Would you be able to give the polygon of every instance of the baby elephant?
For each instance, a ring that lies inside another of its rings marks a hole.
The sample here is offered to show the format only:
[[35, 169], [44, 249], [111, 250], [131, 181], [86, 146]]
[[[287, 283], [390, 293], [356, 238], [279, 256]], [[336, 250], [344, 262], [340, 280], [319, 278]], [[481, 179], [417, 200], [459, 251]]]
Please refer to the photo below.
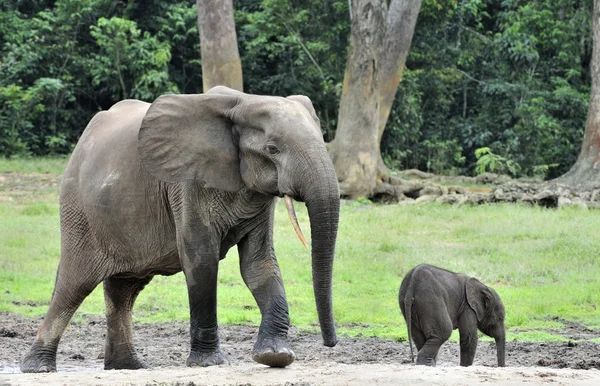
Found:
[[459, 328], [460, 340], [460, 366], [469, 366], [473, 364], [478, 339], [477, 328], [489, 336], [495, 338], [497, 351], [498, 367], [505, 367], [505, 311], [502, 301], [496, 292], [476, 279], [463, 274], [451, 272], [431, 265], [421, 264], [409, 271], [401, 283], [399, 298], [400, 308], [407, 325], [412, 360], [414, 360], [411, 337], [418, 350], [417, 365], [435, 366], [438, 353], [441, 346], [450, 336], [453, 329]]

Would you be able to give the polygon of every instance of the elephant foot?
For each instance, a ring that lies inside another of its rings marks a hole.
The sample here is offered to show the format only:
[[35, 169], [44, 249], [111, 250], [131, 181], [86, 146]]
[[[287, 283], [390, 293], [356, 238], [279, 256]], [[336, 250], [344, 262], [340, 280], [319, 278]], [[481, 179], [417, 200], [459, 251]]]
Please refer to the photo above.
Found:
[[253, 360], [259, 363], [272, 367], [285, 367], [293, 363], [296, 357], [285, 338], [269, 337], [261, 338], [259, 335], [259, 338], [255, 344], [252, 353]]
[[420, 365], [434, 367], [436, 366], [436, 362], [434, 358], [417, 358], [417, 360], [416, 365]]
[[43, 373], [56, 372], [56, 362], [55, 358], [50, 358], [30, 353], [22, 360], [20, 366], [20, 370], [24, 373]]
[[125, 359], [115, 360], [105, 360], [104, 367], [105, 370], [130, 370], [145, 369], [150, 367], [142, 361], [141, 361], [135, 356], [129, 358]]
[[191, 352], [186, 362], [186, 365], [192, 367], [196, 366], [205, 367], [219, 365], [229, 365], [230, 363], [228, 359], [224, 354], [219, 351], [215, 352], [209, 352], [203, 353]]

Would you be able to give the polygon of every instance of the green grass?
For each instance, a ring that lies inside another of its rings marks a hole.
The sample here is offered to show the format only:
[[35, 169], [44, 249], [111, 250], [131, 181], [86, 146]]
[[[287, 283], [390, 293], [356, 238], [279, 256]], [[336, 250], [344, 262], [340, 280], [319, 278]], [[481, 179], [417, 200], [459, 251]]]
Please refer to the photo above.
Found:
[[[334, 311], [339, 331], [344, 334], [406, 339], [406, 330], [398, 307], [397, 294], [401, 279], [408, 270], [420, 263], [429, 263], [475, 276], [498, 291], [506, 306], [508, 339], [542, 341], [565, 340], [557, 331], [564, 327], [554, 317], [575, 321], [592, 328], [599, 328], [600, 312], [600, 214], [596, 211], [574, 208], [551, 210], [513, 205], [488, 205], [472, 207], [460, 207], [431, 204], [423, 206], [379, 206], [350, 203], [342, 206], [337, 252], [334, 271]], [[44, 314], [48, 306], [60, 253], [57, 191], [39, 196], [32, 190], [26, 198], [10, 199], [11, 193], [0, 189], [0, 310], [30, 315]], [[305, 330], [318, 331], [311, 280], [310, 256], [297, 239], [280, 202], [276, 211], [275, 247], [284, 280], [293, 325]], [[188, 319], [188, 302], [183, 274], [168, 277], [156, 277], [139, 296], [134, 316], [137, 323]], [[220, 265], [218, 294], [220, 324], [259, 324], [260, 315], [252, 296], [240, 277], [237, 253], [233, 249]], [[79, 313], [104, 314], [102, 290], [100, 286], [80, 307]], [[306, 235], [310, 234], [307, 214], [303, 205], [296, 204], [299, 221]]]
[[19, 157], [11, 158], [1, 157], [0, 155], [0, 173], [42, 173], [61, 174], [66, 164], [67, 156], [41, 157], [36, 158], [30, 157], [21, 158]]

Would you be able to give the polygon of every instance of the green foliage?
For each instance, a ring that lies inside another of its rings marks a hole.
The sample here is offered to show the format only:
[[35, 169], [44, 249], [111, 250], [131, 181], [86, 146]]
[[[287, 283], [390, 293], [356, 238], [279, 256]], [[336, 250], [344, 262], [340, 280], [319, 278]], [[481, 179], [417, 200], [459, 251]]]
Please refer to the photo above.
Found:
[[541, 178], [539, 179], [544, 180], [552, 168], [556, 168], [559, 164], [555, 163], [551, 164], [541, 165], [535, 165], [533, 168], [533, 176], [536, 177]]
[[355, 207], [358, 207], [372, 205], [373, 203], [371, 200], [362, 196], [361, 196], [354, 200], [352, 201], [351, 205]]
[[427, 141], [440, 143], [456, 139], [464, 158], [447, 158], [441, 172], [446, 173], [457, 169], [466, 175], [476, 167], [475, 149], [486, 147], [521, 165], [520, 175], [539, 175], [537, 165], [559, 164], [547, 170], [548, 178], [563, 174], [575, 162], [582, 140], [587, 111], [590, 77], [588, 64], [591, 57], [591, 18], [592, 0], [576, 1], [572, 0], [527, 2], [517, 1], [488, 2], [479, 0], [457, 1], [423, 1], [405, 73], [382, 144], [382, 150], [387, 159], [406, 168], [428, 169], [432, 163], [427, 151]]
[[[520, 170], [520, 165], [514, 161], [493, 153], [488, 147], [484, 147], [475, 150], [475, 156], [477, 159], [475, 171], [478, 175], [488, 172], [503, 174], [511, 173], [515, 177]], [[540, 169], [536, 169], [537, 172], [541, 171]]]
[[[22, 155], [63, 154], [70, 151], [92, 115], [126, 97], [150, 100], [165, 92], [177, 91], [181, 88], [171, 78], [169, 65], [173, 59], [170, 39], [174, 39], [175, 33], [165, 28], [158, 31], [141, 31], [134, 20], [128, 19], [128, 14], [135, 14], [137, 5], [132, 3], [124, 8], [124, 3], [107, 0], [60, 0], [52, 3], [21, 6], [20, 2], [7, 2], [0, 6], [0, 121], [0, 153], [6, 156]], [[196, 9], [191, 5], [182, 2], [179, 7], [167, 5], [166, 19], [170, 21], [188, 9]], [[186, 29], [178, 23], [172, 23], [171, 30]], [[186, 77], [172, 76], [183, 81], [189, 81]], [[178, 75], [179, 69], [171, 72]], [[160, 12], [164, 20], [165, 14]]]
[[[158, 2], [159, 12], [154, 13], [151, 18], [146, 19], [146, 22], [151, 23], [148, 28], [155, 31], [157, 37], [160, 41], [169, 42], [171, 49], [171, 59], [168, 64], [169, 77], [177, 86], [182, 93], [202, 93], [202, 72], [200, 56], [199, 34], [198, 29], [196, 3], [192, 2], [178, 2], [170, 4], [163, 2]], [[144, 25], [144, 20], [140, 20], [140, 26]]]
[[260, 1], [234, 1], [244, 76], [245, 90], [254, 93], [280, 95], [304, 94], [309, 96], [320, 116], [325, 139], [328, 141], [333, 139], [337, 121], [337, 111], [345, 66], [349, 28], [349, 19], [348, 2], [340, 0], [336, 1], [264, 0]]
[[101, 51], [94, 55], [90, 63], [93, 85], [100, 86], [100, 90], [105, 92], [114, 100], [131, 98], [152, 101], [157, 93], [178, 92], [177, 88], [169, 79], [167, 66], [171, 59], [171, 48], [169, 44], [158, 40], [147, 32], [141, 33], [135, 22], [121, 18], [115, 17], [108, 19], [101, 17], [96, 26], [91, 26], [90, 34], [95, 40]]
[[[443, 174], [474, 174], [477, 167], [476, 149], [486, 147], [521, 166], [516, 175], [552, 178], [565, 172], [576, 159], [582, 141], [589, 100], [591, 45], [591, 0], [490, 1], [478, 0], [424, 0], [403, 77], [381, 143], [383, 159], [392, 168], [416, 168]], [[69, 152], [92, 115], [124, 98], [138, 98], [149, 101], [166, 92], [202, 93], [201, 63], [195, 1], [185, 0], [131, 2], [103, 0], [9, 1], [0, 4], [0, 151], [4, 156], [62, 154]], [[234, 0], [237, 33], [246, 92], [278, 95], [305, 94], [311, 98], [319, 115], [325, 140], [334, 139], [348, 46], [350, 15], [347, 0]]]

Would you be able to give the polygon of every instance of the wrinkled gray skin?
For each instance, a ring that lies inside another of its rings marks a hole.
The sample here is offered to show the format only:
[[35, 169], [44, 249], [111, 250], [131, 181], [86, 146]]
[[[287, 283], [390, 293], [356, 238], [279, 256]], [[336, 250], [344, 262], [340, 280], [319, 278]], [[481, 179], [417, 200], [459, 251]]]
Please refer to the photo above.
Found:
[[[409, 340], [412, 338], [418, 351], [417, 365], [435, 366], [438, 353], [441, 346], [450, 336], [453, 330], [458, 328], [460, 336], [460, 366], [469, 366], [473, 364], [478, 340], [477, 329], [496, 340], [498, 367], [505, 367], [505, 312], [503, 304], [497, 293], [474, 278], [458, 273], [451, 272], [431, 265], [421, 264], [409, 271], [402, 281], [399, 296], [400, 308], [407, 325]], [[410, 343], [412, 356], [412, 341]]]
[[56, 370], [56, 352], [60, 337], [74, 312], [83, 300], [99, 283], [103, 283], [108, 327], [105, 350], [105, 369], [136, 369], [145, 367], [136, 354], [132, 342], [131, 313], [136, 296], [155, 275], [171, 275], [183, 270], [187, 282], [190, 312], [191, 351], [187, 360], [188, 366], [209, 366], [229, 363], [219, 346], [216, 297], [218, 264], [232, 246], [238, 245], [241, 275], [260, 308], [262, 319], [253, 352], [253, 360], [276, 368], [289, 365], [296, 358], [287, 340], [289, 324], [288, 306], [280, 272], [273, 248], [273, 220], [276, 197], [286, 195], [306, 203], [312, 230], [312, 271], [317, 310], [325, 346], [334, 346], [337, 342], [332, 310], [331, 289], [332, 269], [339, 214], [339, 192], [337, 179], [322, 138], [319, 124], [310, 100], [305, 96], [277, 97], [249, 95], [220, 86], [205, 94], [161, 96], [152, 104], [134, 100], [121, 101], [92, 119], [79, 141], [66, 168], [61, 185], [61, 257], [51, 304], [31, 349], [21, 362], [22, 372], [47, 372]]

